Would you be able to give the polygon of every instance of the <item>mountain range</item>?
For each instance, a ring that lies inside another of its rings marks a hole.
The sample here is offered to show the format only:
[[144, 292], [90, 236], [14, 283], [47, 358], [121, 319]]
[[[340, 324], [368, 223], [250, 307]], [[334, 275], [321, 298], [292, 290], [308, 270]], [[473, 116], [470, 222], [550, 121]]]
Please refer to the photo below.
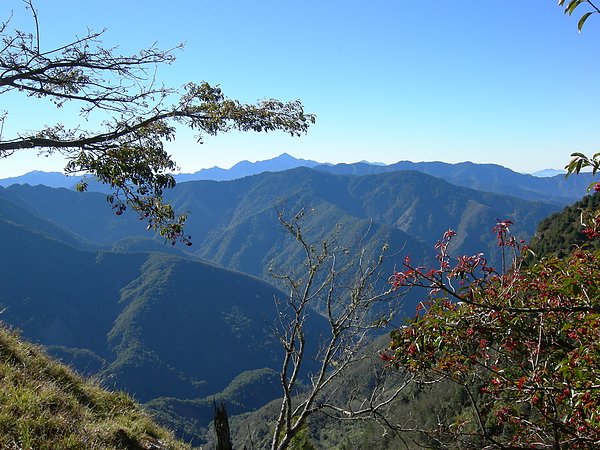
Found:
[[[252, 162], [244, 160], [237, 163], [229, 169], [225, 169], [218, 167], [203, 169], [193, 173], [181, 173], [173, 175], [178, 183], [197, 180], [204, 180], [225, 181], [266, 172], [277, 172], [299, 167], [313, 167], [324, 164], [315, 161], [295, 158], [286, 153], [284, 153], [276, 157], [268, 160]], [[0, 179], [0, 186], [5, 187], [15, 184], [45, 185], [51, 187], [63, 187], [73, 190], [82, 177], [74, 175], [67, 175], [57, 172], [32, 171], [23, 175]], [[88, 190], [93, 191], [108, 192], [107, 186], [86, 178], [89, 183]]]
[[205, 169], [189, 174], [177, 174], [175, 177], [177, 182], [203, 180], [226, 181], [266, 172], [278, 172], [300, 167], [314, 167], [322, 164], [315, 161], [295, 158], [286, 153], [284, 153], [274, 158], [262, 161], [250, 162], [245, 160], [237, 163], [229, 169], [224, 169], [216, 166], [211, 168]]
[[[592, 180], [591, 174], [565, 177], [564, 170], [547, 169], [531, 175], [518, 173], [499, 165], [491, 164], [476, 164], [469, 162], [453, 164], [438, 162], [418, 162], [402, 161], [388, 165], [377, 163], [360, 162], [351, 164], [325, 164], [310, 160], [298, 159], [284, 153], [274, 158], [257, 162], [242, 161], [227, 169], [215, 167], [188, 174], [174, 174], [177, 183], [201, 180], [226, 181], [267, 172], [278, 172], [300, 167], [308, 167], [336, 174], [347, 175], [364, 175], [406, 170], [416, 170], [445, 180], [453, 184], [483, 191], [516, 196], [524, 199], [551, 202], [564, 206], [579, 199]], [[69, 176], [55, 172], [48, 173], [35, 171], [24, 175], [0, 180], [0, 185], [5, 187], [14, 184], [46, 185], [52, 187], [63, 187], [73, 189], [81, 177]], [[88, 190], [108, 193], [107, 186], [87, 178]]]
[[[431, 257], [433, 245], [449, 227], [459, 231], [454, 246], [455, 253], [474, 253], [483, 249], [496, 250], [487, 230], [493, 227], [497, 218], [510, 219], [515, 223], [514, 232], [526, 238], [532, 236], [538, 221], [560, 208], [556, 204], [529, 201], [508, 196], [478, 191], [454, 185], [435, 177], [414, 171], [400, 171], [361, 176], [336, 175], [316, 169], [297, 168], [288, 171], [262, 174], [224, 182], [206, 181], [183, 182], [164, 195], [177, 211], [189, 211], [186, 230], [192, 237], [194, 245], [189, 249], [192, 255], [232, 269], [271, 280], [268, 269], [272, 265], [291, 269], [300, 252], [286, 236], [278, 222], [278, 209], [284, 209], [293, 214], [303, 207], [311, 210], [306, 219], [307, 237], [316, 240], [331, 235], [341, 226], [342, 235], [339, 239], [348, 244], [362, 240], [364, 246], [374, 249], [387, 239], [392, 249], [425, 261]], [[92, 192], [82, 194], [66, 189], [53, 189], [43, 186], [14, 185], [0, 191], [0, 197], [29, 210], [51, 222], [53, 226], [74, 233], [69, 242], [78, 242], [79, 248], [89, 249], [92, 242], [106, 250], [116, 248], [154, 250], [167, 247], [157, 241], [151, 243], [135, 215], [114, 216], [107, 207], [104, 194]], [[499, 255], [491, 253], [492, 260]]]
[[[301, 211], [304, 237], [317, 246], [326, 240], [370, 258], [376, 256], [385, 242], [390, 247], [380, 283], [410, 255], [415, 264], [429, 265], [435, 262], [433, 245], [449, 227], [458, 230], [452, 249], [454, 255], [484, 251], [495, 265], [502, 261], [491, 230], [498, 218], [514, 221], [511, 231], [526, 238], [533, 236], [538, 222], [559, 209], [561, 195], [545, 194], [545, 201], [527, 199], [539, 192], [520, 181], [522, 176], [499, 166], [461, 165], [417, 166], [424, 170], [390, 170], [383, 166], [361, 163], [354, 165], [300, 167], [221, 181], [205, 180], [182, 182], [164, 195], [177, 211], [189, 211], [186, 232], [192, 235], [193, 247], [172, 247], [150, 232], [133, 212], [114, 216], [103, 193], [16, 183], [0, 190], [0, 244], [4, 250], [0, 266], [0, 308], [2, 321], [20, 329], [25, 337], [45, 346], [55, 356], [102, 381], [104, 385], [128, 391], [151, 408], [162, 421], [178, 428], [180, 435], [201, 443], [202, 426], [210, 420], [213, 399], [225, 399], [236, 414], [252, 410], [276, 397], [281, 351], [276, 333], [277, 311], [273, 298], [286, 298], [270, 272], [303, 276], [302, 249], [279, 223], [279, 214], [291, 218]], [[494, 186], [512, 186], [515, 196], [468, 188], [425, 173], [425, 169], [460, 178], [459, 172], [473, 183], [485, 175]], [[314, 352], [328, 324], [313, 310], [313, 320], [307, 332]], [[400, 317], [412, 314], [419, 298], [418, 293], [406, 299]]]
[[[555, 205], [478, 191], [453, 185], [437, 178], [413, 171], [404, 171], [362, 176], [333, 175], [316, 169], [298, 168], [286, 172], [268, 173], [226, 182], [203, 181], [184, 183], [175, 187], [167, 197], [178, 210], [190, 211], [187, 228], [194, 241], [191, 251], [197, 256], [230, 268], [263, 277], [267, 276], [269, 266], [290, 267], [286, 262], [295, 261], [298, 250], [291, 249], [277, 223], [277, 209], [286, 209], [293, 214], [305, 206], [313, 212], [307, 220], [307, 235], [315, 240], [331, 234], [341, 225], [341, 240], [349, 245], [360, 240], [368, 247], [377, 248], [377, 242], [388, 241], [392, 252], [413, 255], [414, 259], [424, 261], [431, 257], [434, 244], [449, 227], [459, 231], [452, 250], [459, 254], [471, 254], [486, 249], [494, 262], [500, 261], [490, 231], [498, 218], [510, 218], [515, 224], [514, 232], [527, 238], [533, 235], [537, 222], [558, 209]], [[389, 262], [400, 265], [401, 257]]]

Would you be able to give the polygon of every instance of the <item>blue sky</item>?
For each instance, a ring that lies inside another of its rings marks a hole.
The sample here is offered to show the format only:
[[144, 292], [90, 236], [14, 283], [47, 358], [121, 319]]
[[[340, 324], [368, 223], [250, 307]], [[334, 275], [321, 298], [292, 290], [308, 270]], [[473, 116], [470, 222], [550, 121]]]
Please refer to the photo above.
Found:
[[[162, 68], [158, 76], [169, 85], [178, 86], [188, 81], [207, 81], [221, 86], [227, 96], [250, 102], [266, 98], [302, 101], [307, 111], [317, 114], [317, 123], [304, 138], [292, 138], [282, 134], [234, 133], [206, 138], [203, 145], [196, 144], [191, 133], [183, 129], [169, 149], [184, 173], [216, 165], [227, 168], [239, 160], [262, 160], [286, 152], [298, 157], [330, 162], [378, 161], [388, 163], [401, 160], [458, 162], [466, 160], [497, 163], [523, 172], [563, 167], [574, 150], [590, 154], [600, 151], [600, 90], [596, 89], [600, 74], [600, 16], [592, 16], [581, 34], [577, 33], [577, 18], [565, 16], [554, 0], [452, 2], [443, 0], [397, 1], [247, 1], [243, 0], [191, 1], [37, 0], [36, 6], [39, 12], [43, 48], [61, 44], [87, 31], [105, 29], [104, 42], [128, 53], [153, 44], [166, 49], [185, 41], [185, 48], [172, 66]], [[55, 111], [15, 95], [3, 96], [0, 108], [9, 111], [3, 137], [59, 120], [72, 123], [74, 110]], [[38, 158], [34, 152], [22, 152], [1, 161], [0, 177], [12, 176], [32, 170], [60, 170], [63, 163], [58, 157]], [[0, 18], [14, 11], [13, 23], [26, 28], [32, 22], [17, 0], [5, 0], [0, 7]]]

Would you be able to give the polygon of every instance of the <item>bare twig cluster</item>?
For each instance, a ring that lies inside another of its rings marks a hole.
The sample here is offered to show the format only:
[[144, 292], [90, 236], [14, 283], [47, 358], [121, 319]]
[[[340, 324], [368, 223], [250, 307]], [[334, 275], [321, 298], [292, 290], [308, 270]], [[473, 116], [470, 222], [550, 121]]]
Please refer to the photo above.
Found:
[[[386, 424], [385, 409], [409, 383], [409, 377], [399, 380], [398, 374], [385, 371], [379, 356], [368, 385], [350, 384], [344, 380], [351, 368], [373, 355], [366, 351], [375, 330], [381, 327], [394, 311], [401, 296], [389, 284], [382, 289], [376, 287], [387, 246], [383, 247], [376, 261], [366, 261], [364, 249], [354, 252], [338, 243], [334, 235], [316, 245], [310, 243], [304, 235], [304, 210], [289, 218], [283, 213], [278, 214], [281, 224], [303, 249], [304, 269], [302, 276], [282, 275], [273, 274], [287, 286], [288, 296], [279, 300], [280, 338], [284, 351], [284, 357], [280, 374], [283, 395], [270, 446], [273, 450], [287, 448], [310, 416], [318, 412], [344, 420], [373, 420]], [[299, 391], [299, 375], [302, 367], [311, 356], [307, 349], [305, 331], [317, 308], [328, 322], [327, 333], [323, 335], [317, 357], [318, 369], [311, 375], [308, 387]], [[377, 320], [374, 311], [383, 307], [388, 312]], [[339, 395], [341, 388], [346, 391]]]

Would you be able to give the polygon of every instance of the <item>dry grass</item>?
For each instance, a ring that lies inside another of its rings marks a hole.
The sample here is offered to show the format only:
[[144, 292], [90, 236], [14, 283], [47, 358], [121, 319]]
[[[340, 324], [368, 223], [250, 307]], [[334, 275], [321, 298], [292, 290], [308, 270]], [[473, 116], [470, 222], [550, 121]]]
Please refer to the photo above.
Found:
[[156, 449], [190, 449], [185, 445], [175, 440], [170, 432], [156, 425], [134, 400], [122, 393], [108, 392], [92, 382], [83, 379], [67, 367], [51, 359], [40, 348], [22, 341], [16, 333], [8, 330], [0, 323], [0, 449], [104, 449]]

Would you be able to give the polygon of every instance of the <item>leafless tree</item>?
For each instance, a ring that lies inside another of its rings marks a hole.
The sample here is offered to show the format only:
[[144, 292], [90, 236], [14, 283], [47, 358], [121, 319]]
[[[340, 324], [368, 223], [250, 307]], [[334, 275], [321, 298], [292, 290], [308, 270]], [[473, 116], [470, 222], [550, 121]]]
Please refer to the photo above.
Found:
[[[303, 249], [304, 265], [302, 276], [273, 274], [287, 287], [288, 296], [278, 301], [281, 342], [285, 353], [280, 374], [283, 395], [271, 441], [271, 450], [286, 449], [310, 416], [318, 412], [343, 420], [376, 420], [385, 426], [385, 409], [409, 383], [410, 379], [384, 370], [384, 363], [379, 357], [368, 385], [350, 385], [346, 377], [351, 369], [365, 359], [373, 357], [373, 351], [369, 352], [368, 347], [376, 330], [381, 328], [391, 317], [402, 297], [379, 277], [387, 248], [384, 244], [377, 259], [370, 263], [366, 247], [356, 251], [338, 243], [336, 237], [332, 236], [316, 245], [310, 243], [305, 236], [303, 227], [304, 209], [289, 219], [281, 211], [278, 220]], [[317, 356], [318, 368], [311, 376], [307, 389], [299, 389], [301, 370], [311, 356], [308, 349], [306, 332], [309, 322], [318, 309], [329, 324], [327, 334], [322, 336], [320, 348]]]

